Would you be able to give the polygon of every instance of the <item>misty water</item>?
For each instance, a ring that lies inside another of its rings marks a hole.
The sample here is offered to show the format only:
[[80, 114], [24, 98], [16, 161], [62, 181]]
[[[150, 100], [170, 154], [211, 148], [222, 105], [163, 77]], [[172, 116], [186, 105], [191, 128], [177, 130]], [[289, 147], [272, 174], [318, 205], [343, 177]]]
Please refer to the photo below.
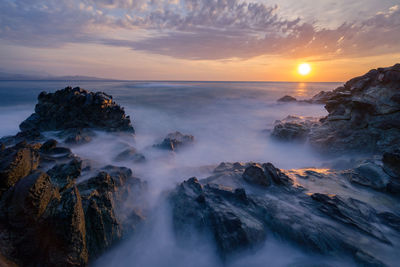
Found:
[[[201, 178], [207, 177], [215, 166], [222, 162], [270, 162], [279, 168], [286, 169], [323, 166], [325, 159], [312, 152], [306, 144], [283, 144], [271, 140], [266, 130], [272, 128], [275, 120], [282, 119], [289, 115], [312, 116], [317, 117], [327, 115], [323, 105], [295, 104], [279, 104], [275, 101], [282, 96], [288, 94], [300, 99], [307, 99], [322, 90], [332, 90], [341, 84], [337, 83], [295, 83], [261, 82], [107, 82], [23, 81], [1, 81], [0, 86], [0, 119], [1, 123], [0, 136], [16, 134], [20, 123], [33, 112], [38, 94], [42, 91], [52, 92], [67, 86], [78, 86], [93, 91], [103, 91], [112, 95], [114, 100], [125, 108], [126, 113], [131, 117], [136, 133], [135, 140], [110, 134], [99, 133], [93, 141], [85, 145], [72, 147], [72, 151], [84, 159], [90, 159], [102, 165], [109, 164], [130, 167], [135, 175], [148, 183], [150, 190], [146, 201], [156, 212], [150, 215], [147, 224], [132, 238], [124, 241], [96, 261], [95, 266], [222, 266], [214, 247], [207, 236], [200, 236], [195, 240], [188, 240], [187, 244], [177, 244], [174, 238], [168, 206], [163, 198], [163, 192], [174, 187], [180, 182], [194, 176]], [[254, 251], [236, 256], [228, 262], [228, 266], [320, 266], [329, 262], [329, 266], [351, 266], [352, 262], [342, 259], [335, 264], [336, 259], [309, 254], [283, 241], [271, 233], [263, 246]], [[169, 133], [176, 131], [195, 136], [195, 144], [176, 153], [156, 150], [152, 145], [159, 142]], [[114, 158], [126, 144], [133, 146], [146, 157], [146, 163], [112, 162]]]

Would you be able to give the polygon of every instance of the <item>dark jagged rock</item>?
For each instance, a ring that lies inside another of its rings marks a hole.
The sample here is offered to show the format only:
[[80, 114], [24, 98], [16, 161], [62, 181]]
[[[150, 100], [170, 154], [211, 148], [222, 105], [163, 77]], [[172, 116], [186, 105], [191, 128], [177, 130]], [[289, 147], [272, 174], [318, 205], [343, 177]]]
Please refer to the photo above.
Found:
[[346, 171], [343, 174], [348, 178], [350, 182], [369, 187], [376, 190], [385, 191], [390, 180], [390, 177], [383, 171], [382, 167], [370, 161], [367, 161], [362, 163], [352, 170]]
[[91, 130], [86, 128], [82, 129], [77, 128], [74, 128], [70, 129], [64, 130], [58, 134], [61, 138], [63, 138], [65, 143], [68, 144], [84, 144], [90, 142], [92, 139], [96, 134], [92, 131]]
[[[179, 185], [175, 191], [171, 194], [170, 199], [173, 204], [174, 229], [180, 238], [191, 235], [190, 231], [193, 226], [198, 230], [204, 233], [210, 232], [213, 236], [217, 244], [220, 254], [224, 257], [228, 254], [239, 251], [242, 249], [260, 244], [266, 238], [266, 232], [264, 228], [263, 223], [251, 216], [251, 208], [255, 204], [246, 203], [243, 199], [243, 193], [239, 194], [231, 190], [213, 187], [208, 185], [204, 186], [200, 184], [196, 178], [192, 178]], [[229, 201], [232, 199], [236, 205], [224, 205], [225, 201]], [[242, 216], [246, 216], [247, 220], [243, 220]]]
[[76, 179], [81, 175], [82, 165], [82, 161], [78, 159], [74, 159], [69, 162], [64, 164], [60, 164], [56, 165], [51, 169], [47, 172], [48, 174], [51, 178], [52, 183], [62, 190], [73, 185]]
[[0, 152], [0, 194], [5, 191], [12, 186], [22, 178], [28, 175], [31, 171], [36, 169], [39, 164], [39, 159], [40, 157], [38, 152], [33, 145], [28, 145], [26, 142], [22, 142], [13, 147], [8, 148]]
[[35, 108], [35, 112], [28, 118], [19, 125], [22, 132], [36, 131], [37, 132], [70, 129], [83, 129], [87, 128], [108, 131], [121, 131], [134, 133], [129, 116], [126, 116], [123, 108], [118, 105], [113, 101], [111, 96], [101, 92], [92, 93], [78, 87], [75, 88], [67, 87], [65, 89], [59, 90], [54, 93], [41, 92], [38, 98], [38, 103]]
[[[362, 76], [352, 79], [333, 91], [316, 95], [315, 99], [320, 98], [329, 114], [320, 121], [319, 125], [309, 125], [297, 123], [296, 133], [300, 133], [307, 132], [308, 140], [312, 146], [322, 152], [337, 153], [353, 151], [359, 152], [378, 153], [389, 151], [394, 147], [400, 143], [400, 104], [398, 99], [400, 84], [400, 63], [391, 67], [375, 69]], [[279, 131], [286, 126], [284, 121], [275, 126], [278, 131], [273, 131], [272, 135], [277, 136]], [[306, 129], [297, 130], [299, 124], [305, 127]]]
[[275, 139], [283, 141], [290, 141], [303, 142], [307, 139], [311, 129], [319, 122], [314, 118], [310, 118], [306, 117], [306, 118], [294, 116], [289, 116], [284, 119], [275, 122], [275, 125], [271, 135]]
[[43, 143], [43, 144], [40, 149], [40, 151], [45, 153], [48, 152], [57, 147], [58, 142], [54, 139], [50, 139]]
[[[392, 241], [390, 235], [386, 235], [382, 230], [382, 224], [397, 226], [397, 217], [386, 215], [378, 216], [378, 211], [366, 203], [358, 199], [319, 193], [305, 194], [304, 189], [293, 183], [281, 183], [277, 177], [289, 177], [269, 163], [256, 165], [258, 169], [254, 169], [254, 163], [243, 164], [221, 163], [215, 170], [213, 176], [201, 180], [191, 178], [178, 185], [169, 195], [169, 201], [172, 207], [173, 224], [175, 233], [179, 240], [189, 238], [195, 232], [205, 235], [210, 235], [214, 241], [222, 258], [226, 259], [231, 255], [244, 250], [256, 247], [268, 238], [267, 232], [271, 232], [305, 249], [331, 255], [337, 255], [341, 254], [350, 256], [361, 265], [370, 266], [385, 266], [385, 254], [376, 253], [374, 248], [391, 246]], [[279, 182], [281, 186], [270, 186], [266, 188], [254, 187], [247, 183], [242, 176], [251, 169], [260, 176], [265, 177], [267, 171], [272, 178], [273, 184], [279, 185], [275, 181]], [[308, 171], [310, 176], [318, 176], [318, 179], [329, 179], [332, 174], [321, 173]]]
[[287, 95], [285, 95], [285, 96], [277, 100], [279, 102], [296, 102], [297, 100], [297, 99], [291, 96]]
[[[82, 161], [71, 153], [70, 149], [58, 147], [55, 140], [49, 140], [42, 145], [21, 143], [1, 151], [0, 166], [2, 193], [0, 197], [0, 252], [7, 259], [21, 266], [86, 266], [88, 261], [96, 258], [117, 242], [135, 231], [144, 218], [141, 212], [143, 205], [136, 201], [146, 188], [140, 179], [133, 177], [130, 169], [122, 167], [107, 166], [103, 168], [99, 174], [76, 185], [77, 179], [81, 178], [82, 166]], [[127, 213], [122, 216], [118, 213], [121, 208]], [[47, 171], [48, 165], [53, 166]]]
[[[96, 258], [106, 251], [110, 247], [122, 239], [124, 234], [127, 235], [143, 221], [143, 217], [137, 209], [133, 208], [123, 210], [130, 215], [128, 216], [130, 225], [126, 226], [126, 218], [122, 218], [117, 216], [116, 212], [129, 197], [131, 188], [137, 188], [143, 186], [142, 182], [139, 179], [132, 177], [131, 169], [108, 166], [96, 176], [80, 184], [77, 188], [82, 192], [83, 206], [85, 213], [88, 249], [90, 258]], [[137, 220], [135, 221], [131, 220], [134, 216]]]
[[162, 149], [170, 150], [172, 151], [176, 150], [193, 143], [195, 138], [191, 135], [189, 135], [183, 134], [177, 131], [178, 132], [169, 133], [160, 144], [153, 145], [156, 147]]
[[243, 174], [243, 179], [249, 182], [250, 183], [259, 185], [267, 187], [271, 184], [271, 180], [266, 175], [264, 172], [263, 168], [259, 165], [257, 163], [246, 168]]
[[348, 224], [376, 238], [385, 243], [391, 243], [378, 228], [374, 226], [373, 221], [376, 216], [376, 211], [370, 207], [365, 203], [355, 199], [350, 198], [346, 201], [337, 196], [330, 196], [325, 194], [315, 193], [311, 195], [312, 199], [320, 203], [318, 209], [330, 217], [343, 223]]
[[395, 149], [395, 150], [388, 152], [384, 153], [383, 156], [382, 161], [384, 164], [385, 171], [391, 176], [400, 180], [400, 149]]
[[[48, 249], [45, 261], [52, 266], [83, 266], [87, 264], [88, 260], [88, 252], [86, 242], [86, 233], [85, 220], [81, 197], [76, 185], [64, 191], [60, 199], [55, 198], [50, 204], [44, 216], [44, 222], [48, 229], [48, 234], [51, 239], [50, 244], [46, 244]], [[47, 241], [45, 239], [39, 238], [39, 240]]]

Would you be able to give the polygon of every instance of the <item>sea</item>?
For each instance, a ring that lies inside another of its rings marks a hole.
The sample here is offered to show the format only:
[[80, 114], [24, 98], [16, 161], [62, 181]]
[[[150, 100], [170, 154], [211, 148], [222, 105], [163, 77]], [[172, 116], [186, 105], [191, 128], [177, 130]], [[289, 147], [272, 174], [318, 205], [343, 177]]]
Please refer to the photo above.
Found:
[[[320, 117], [324, 116], [328, 113], [321, 104], [287, 103], [278, 103], [277, 99], [285, 95], [290, 95], [298, 99], [307, 99], [319, 92], [333, 90], [343, 83], [268, 82], [209, 82], [187, 81], [94, 81], [0, 81], [0, 136], [13, 135], [17, 133], [19, 124], [33, 112], [39, 93], [43, 91], [52, 92], [69, 86], [82, 88], [92, 91], [102, 91], [113, 96], [113, 100], [122, 106], [130, 117], [136, 133], [133, 140], [120, 139], [117, 135], [101, 133], [90, 143], [72, 148], [73, 152], [82, 158], [106, 164], [123, 165], [131, 168], [134, 175], [149, 183], [151, 204], [158, 211], [149, 218], [149, 226], [142, 230], [141, 234], [118, 245], [95, 262], [93, 266], [144, 266], [157, 267], [178, 266], [223, 266], [216, 255], [210, 242], [204, 241], [194, 248], [182, 247], [177, 244], [173, 236], [170, 214], [162, 194], [186, 179], [195, 176], [199, 178], [207, 177], [213, 168], [222, 162], [272, 162], [277, 168], [290, 169], [311, 167], [320, 168], [326, 160], [311, 150], [307, 144], [288, 144], [275, 141], [269, 136], [275, 122], [290, 115]], [[332, 259], [306, 253], [271, 234], [262, 248], [233, 260], [226, 266], [346, 266], [348, 262], [337, 262], [332, 265]], [[194, 145], [175, 153], [155, 150], [152, 145], [160, 142], [168, 133], [177, 131], [193, 135], [195, 139]], [[117, 163], [113, 160], [123, 144], [133, 146], [146, 157], [146, 163]]]

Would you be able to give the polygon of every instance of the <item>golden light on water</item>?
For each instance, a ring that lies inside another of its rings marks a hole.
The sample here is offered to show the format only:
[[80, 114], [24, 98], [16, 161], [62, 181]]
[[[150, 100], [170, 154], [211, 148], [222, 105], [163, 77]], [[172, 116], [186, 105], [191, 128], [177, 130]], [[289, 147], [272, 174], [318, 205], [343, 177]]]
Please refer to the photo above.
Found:
[[310, 64], [306, 63], [303, 63], [298, 66], [298, 72], [299, 74], [304, 76], [309, 74], [311, 72], [311, 68]]

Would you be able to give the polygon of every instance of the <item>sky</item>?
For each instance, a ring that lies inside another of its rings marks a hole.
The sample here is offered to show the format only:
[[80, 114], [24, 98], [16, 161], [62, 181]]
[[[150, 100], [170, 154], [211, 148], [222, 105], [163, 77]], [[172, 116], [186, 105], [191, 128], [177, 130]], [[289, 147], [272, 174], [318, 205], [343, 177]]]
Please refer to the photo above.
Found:
[[[48, 75], [81, 75], [130, 80], [194, 80], [253, 81], [344, 81], [367, 72], [371, 68], [390, 66], [400, 62], [400, 0], [184, 0], [23, 0], [0, 0], [0, 71], [7, 72]], [[313, 69], [309, 75], [301, 76], [296, 71], [298, 65], [305, 62], [309, 63]]]

